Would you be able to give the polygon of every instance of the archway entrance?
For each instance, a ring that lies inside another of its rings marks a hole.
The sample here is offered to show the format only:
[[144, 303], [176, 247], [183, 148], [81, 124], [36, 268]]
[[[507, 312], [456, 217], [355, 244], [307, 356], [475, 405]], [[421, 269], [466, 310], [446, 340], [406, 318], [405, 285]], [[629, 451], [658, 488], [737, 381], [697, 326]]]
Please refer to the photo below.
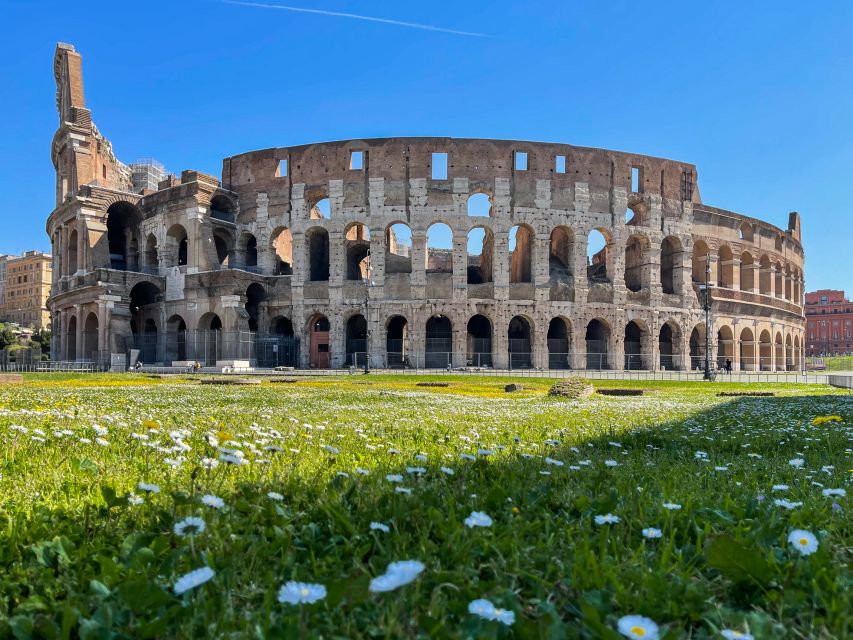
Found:
[[309, 324], [310, 341], [309, 352], [309, 366], [312, 368], [325, 369], [330, 367], [330, 324], [328, 319], [322, 315], [316, 315], [311, 320]]
[[75, 361], [77, 358], [76, 331], [77, 327], [77, 317], [72, 315], [68, 320], [67, 324], [66, 339], [66, 348], [65, 359], [69, 361]]
[[690, 370], [704, 370], [705, 362], [706, 345], [704, 324], [698, 325], [692, 330], [689, 343], [690, 365]]
[[482, 367], [489, 367], [493, 366], [492, 352], [492, 326], [490, 320], [484, 315], [478, 314], [471, 317], [467, 324], [466, 349], [466, 361], [469, 366]]
[[452, 323], [448, 317], [441, 315], [437, 315], [430, 318], [426, 324], [425, 353], [425, 368], [445, 368], [452, 365]]
[[674, 333], [672, 327], [669, 323], [665, 323], [661, 327], [659, 334], [659, 346], [660, 368], [663, 370], [673, 370], [677, 369], [674, 357]]
[[586, 368], [594, 370], [608, 369], [608, 344], [610, 336], [610, 329], [605, 323], [597, 319], [593, 319], [587, 326], [585, 339], [586, 345]]
[[547, 338], [549, 354], [549, 369], [571, 369], [571, 348], [570, 331], [566, 320], [558, 317], [551, 320], [549, 324]]
[[98, 348], [99, 326], [97, 315], [93, 312], [88, 314], [84, 325], [83, 338], [83, 359], [87, 360], [98, 361]]
[[745, 370], [752, 371], [757, 369], [756, 363], [754, 333], [748, 328], [744, 328], [740, 335], [740, 366], [741, 370]]
[[718, 344], [717, 349], [717, 367], [721, 369], [725, 369], [727, 360], [733, 365], [734, 357], [734, 345], [733, 334], [731, 328], [727, 326], [723, 326], [718, 330], [717, 339]]
[[411, 367], [411, 363], [408, 355], [408, 326], [406, 318], [402, 316], [393, 316], [388, 323], [386, 335], [386, 363], [389, 368], [404, 368]]
[[532, 368], [533, 364], [533, 357], [531, 339], [531, 331], [529, 323], [523, 316], [516, 316], [509, 322], [508, 333], [508, 345], [509, 365], [511, 369], [522, 368]]
[[632, 321], [625, 326], [624, 344], [625, 370], [639, 370], [644, 369], [642, 349], [642, 343], [643, 331], [636, 322]]
[[346, 358], [345, 363], [347, 366], [364, 367], [368, 356], [367, 331], [367, 323], [365, 317], [359, 313], [349, 318], [346, 325], [346, 331], [345, 350]]

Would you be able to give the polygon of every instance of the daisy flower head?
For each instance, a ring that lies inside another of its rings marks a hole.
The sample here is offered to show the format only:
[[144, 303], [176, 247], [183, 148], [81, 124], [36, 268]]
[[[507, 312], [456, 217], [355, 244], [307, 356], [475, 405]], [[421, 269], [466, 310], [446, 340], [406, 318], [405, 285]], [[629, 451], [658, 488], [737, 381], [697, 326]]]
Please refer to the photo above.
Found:
[[464, 521], [465, 525], [470, 528], [479, 527], [489, 527], [493, 524], [493, 520], [484, 512], [472, 511], [470, 515]]
[[153, 493], [160, 493], [160, 488], [158, 485], [149, 483], [140, 482], [137, 486], [138, 490]]
[[275, 501], [284, 501], [284, 497], [281, 493], [271, 491], [267, 493], [267, 497]]
[[723, 629], [720, 633], [727, 640], [754, 640], [754, 636], [750, 634], [730, 629]]
[[377, 530], [386, 533], [390, 532], [390, 528], [388, 525], [373, 521], [375, 522], [371, 522], [369, 526], [370, 530]]
[[203, 533], [206, 527], [204, 520], [201, 518], [193, 516], [189, 516], [174, 524], [174, 534], [181, 536], [194, 536]]
[[140, 505], [144, 503], [144, 498], [135, 494], [131, 493], [127, 497], [129, 504], [136, 506]]
[[292, 581], [287, 581], [280, 589], [278, 595], [278, 601], [281, 603], [294, 604], [312, 604], [327, 597], [327, 593], [326, 587], [321, 584], [315, 584]]
[[804, 459], [800, 458], [794, 458], [790, 460], [789, 460], [788, 464], [793, 467], [796, 468], [802, 468], [804, 464]]
[[615, 467], [619, 465], [617, 461], [610, 459], [604, 461], [605, 466], [610, 467]]
[[215, 571], [209, 567], [206, 566], [192, 571], [180, 577], [174, 584], [173, 589], [176, 595], [180, 595], [205, 583], [214, 577]]
[[846, 490], [842, 488], [827, 488], [822, 490], [822, 495], [826, 497], [837, 496], [842, 497], [846, 496]]
[[495, 607], [489, 600], [483, 599], [478, 599], [470, 602], [468, 608], [469, 613], [476, 615], [484, 619], [492, 621], [497, 621], [509, 626], [513, 624], [515, 620], [515, 614], [511, 611]]
[[620, 521], [619, 517], [613, 514], [610, 513], [602, 515], [596, 515], [594, 518], [595, 524], [599, 525], [612, 524], [618, 523]]
[[629, 615], [619, 618], [617, 625], [619, 633], [628, 638], [635, 640], [655, 640], [659, 637], [658, 632], [658, 625], [652, 620], [646, 617], [638, 615]]
[[663, 504], [663, 507], [668, 510], [679, 510], [682, 508], [680, 504], [668, 502]]
[[201, 501], [206, 506], [217, 509], [222, 509], [225, 505], [223, 500], [217, 496], [210, 494], [202, 496]]
[[656, 539], [662, 537], [662, 531], [659, 529], [651, 527], [642, 529], [642, 534], [644, 538], [651, 539]]
[[371, 580], [369, 587], [369, 591], [376, 593], [389, 592], [414, 581], [425, 568], [425, 566], [422, 562], [415, 560], [400, 561], [393, 562], [388, 565], [385, 573]]
[[790, 532], [788, 536], [788, 542], [798, 551], [803, 555], [809, 555], [815, 552], [818, 548], [818, 541], [815, 535], [806, 530], [796, 529]]

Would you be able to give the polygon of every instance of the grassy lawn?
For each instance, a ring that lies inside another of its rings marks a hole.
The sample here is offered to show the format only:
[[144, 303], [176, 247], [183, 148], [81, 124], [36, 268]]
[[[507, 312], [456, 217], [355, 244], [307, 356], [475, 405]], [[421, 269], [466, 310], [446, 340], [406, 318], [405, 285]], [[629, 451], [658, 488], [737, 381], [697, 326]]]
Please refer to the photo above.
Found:
[[[720, 638], [722, 630], [735, 630], [761, 638], [840, 638], [853, 636], [850, 570], [853, 529], [846, 490], [850, 484], [853, 395], [818, 385], [595, 381], [597, 388], [644, 388], [643, 397], [594, 396], [577, 401], [548, 397], [551, 380], [523, 379], [524, 391], [504, 393], [509, 378], [358, 375], [246, 386], [199, 385], [192, 377], [29, 375], [24, 384], [0, 386], [0, 436], [3, 446], [0, 486], [0, 638], [410, 638], [419, 637], [620, 638], [620, 618], [636, 613], [657, 623], [633, 623], [635, 638]], [[719, 391], [773, 391], [776, 397], [719, 397]], [[409, 559], [423, 564], [407, 575], [388, 564]], [[447, 387], [417, 386], [424, 381], [449, 383]], [[281, 590], [289, 580], [310, 584]], [[820, 416], [839, 416], [841, 421], [813, 421]]]

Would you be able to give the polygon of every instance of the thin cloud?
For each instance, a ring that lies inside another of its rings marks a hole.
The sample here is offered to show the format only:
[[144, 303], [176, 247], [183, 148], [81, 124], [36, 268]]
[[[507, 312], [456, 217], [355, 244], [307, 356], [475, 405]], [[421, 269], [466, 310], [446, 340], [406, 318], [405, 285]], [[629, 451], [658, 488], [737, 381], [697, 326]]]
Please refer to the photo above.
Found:
[[488, 34], [450, 29], [436, 26], [417, 23], [413, 23], [396, 20], [349, 13], [306, 8], [284, 5], [253, 2], [238, 0], [221, 0], [223, 3], [248, 7], [283, 10], [292, 12], [314, 14], [327, 16], [348, 18], [428, 31], [438, 32], [471, 37], [489, 37]]

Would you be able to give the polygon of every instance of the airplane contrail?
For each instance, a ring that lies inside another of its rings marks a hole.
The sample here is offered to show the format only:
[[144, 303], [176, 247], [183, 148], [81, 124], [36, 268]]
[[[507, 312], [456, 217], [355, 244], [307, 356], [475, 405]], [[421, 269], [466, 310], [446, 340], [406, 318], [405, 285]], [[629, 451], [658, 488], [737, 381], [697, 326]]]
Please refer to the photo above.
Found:
[[221, 0], [222, 3], [250, 7], [282, 10], [286, 11], [355, 19], [429, 31], [439, 32], [472, 37], [489, 37], [487, 34], [457, 30], [423, 24], [349, 13], [297, 7], [286, 5], [261, 3], [238, 0]]

